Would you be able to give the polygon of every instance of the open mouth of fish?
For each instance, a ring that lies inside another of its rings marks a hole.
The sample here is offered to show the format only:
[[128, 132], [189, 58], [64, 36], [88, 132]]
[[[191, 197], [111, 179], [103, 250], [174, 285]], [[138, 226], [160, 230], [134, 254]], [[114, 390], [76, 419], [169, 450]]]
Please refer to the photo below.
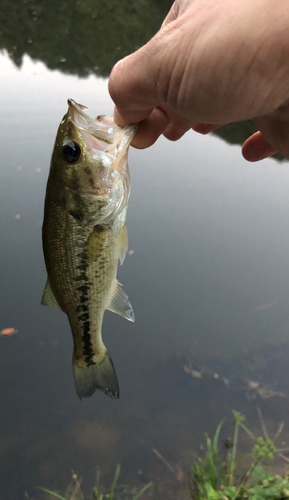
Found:
[[[95, 119], [86, 114], [87, 107], [77, 103], [72, 98], [67, 100], [69, 107], [68, 112], [68, 116], [72, 121], [76, 127], [80, 129], [86, 136], [87, 145], [93, 149], [103, 153], [113, 159], [121, 159], [128, 151], [128, 146], [132, 139], [137, 129], [137, 125], [130, 125], [122, 129], [115, 124], [112, 116], [101, 115]], [[105, 165], [105, 156], [103, 159]]]

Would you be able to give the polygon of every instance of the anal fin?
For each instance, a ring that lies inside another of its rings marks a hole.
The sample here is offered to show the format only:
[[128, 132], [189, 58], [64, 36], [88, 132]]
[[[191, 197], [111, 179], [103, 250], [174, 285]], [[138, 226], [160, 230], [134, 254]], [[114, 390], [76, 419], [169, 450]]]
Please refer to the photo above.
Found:
[[128, 297], [121, 287], [121, 285], [116, 278], [113, 286], [111, 298], [108, 307], [107, 305], [107, 310], [111, 311], [123, 317], [128, 320], [133, 322], [135, 321], [135, 317], [133, 309], [128, 299]]

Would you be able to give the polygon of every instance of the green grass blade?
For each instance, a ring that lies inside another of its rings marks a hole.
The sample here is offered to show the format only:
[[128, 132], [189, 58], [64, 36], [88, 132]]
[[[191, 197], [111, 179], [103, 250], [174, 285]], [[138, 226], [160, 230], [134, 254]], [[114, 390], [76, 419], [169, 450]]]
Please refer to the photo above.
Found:
[[39, 486], [35, 486], [35, 489], [37, 489], [47, 493], [51, 495], [60, 500], [66, 500], [65, 498], [55, 492], [52, 491], [45, 488]]
[[150, 482], [139, 491], [136, 496], [133, 497], [133, 500], [137, 500], [150, 488], [153, 484], [154, 483]]
[[91, 494], [91, 500], [103, 500], [103, 496], [98, 490], [96, 486], [94, 487], [93, 488]]
[[246, 432], [253, 441], [256, 441], [256, 439], [253, 433], [248, 429], [246, 425], [244, 425], [241, 421], [239, 424], [242, 429]]
[[117, 465], [115, 474], [113, 480], [110, 490], [110, 491], [107, 498], [109, 499], [107, 500], [113, 500], [115, 490], [117, 486], [118, 481], [120, 473], [120, 465]]
[[273, 442], [275, 442], [275, 441], [280, 435], [283, 430], [284, 426], [284, 425], [283, 421], [279, 426], [279, 427], [273, 439]]
[[226, 419], [224, 418], [223, 418], [218, 425], [213, 439], [213, 450], [217, 455], [218, 451], [218, 445], [220, 433]]

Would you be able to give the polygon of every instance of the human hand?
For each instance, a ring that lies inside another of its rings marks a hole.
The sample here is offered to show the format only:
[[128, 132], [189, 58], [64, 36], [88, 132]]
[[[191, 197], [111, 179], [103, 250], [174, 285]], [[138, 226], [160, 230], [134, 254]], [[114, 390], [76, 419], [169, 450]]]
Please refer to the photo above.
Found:
[[113, 69], [109, 81], [109, 91], [116, 105], [115, 116], [116, 123], [123, 127], [126, 123], [140, 122], [139, 129], [132, 143], [136, 147], [143, 148], [152, 145], [161, 134], [171, 140], [177, 140], [190, 128], [201, 133], [207, 133], [221, 125], [246, 119], [253, 119], [259, 131], [244, 142], [243, 155], [248, 161], [257, 161], [273, 154], [278, 151], [289, 158], [289, 11], [287, 3], [282, 0], [219, 0], [176, 0], [158, 33], [142, 48], [117, 63]]

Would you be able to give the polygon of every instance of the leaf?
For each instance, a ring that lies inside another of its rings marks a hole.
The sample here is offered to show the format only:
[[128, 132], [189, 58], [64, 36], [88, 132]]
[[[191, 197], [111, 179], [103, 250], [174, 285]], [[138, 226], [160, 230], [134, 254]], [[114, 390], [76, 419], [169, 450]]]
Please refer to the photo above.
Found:
[[268, 479], [268, 477], [272, 477], [272, 474], [266, 472], [262, 466], [256, 466], [254, 470], [252, 472], [252, 476], [257, 479], [257, 480], [262, 481], [266, 479]]

